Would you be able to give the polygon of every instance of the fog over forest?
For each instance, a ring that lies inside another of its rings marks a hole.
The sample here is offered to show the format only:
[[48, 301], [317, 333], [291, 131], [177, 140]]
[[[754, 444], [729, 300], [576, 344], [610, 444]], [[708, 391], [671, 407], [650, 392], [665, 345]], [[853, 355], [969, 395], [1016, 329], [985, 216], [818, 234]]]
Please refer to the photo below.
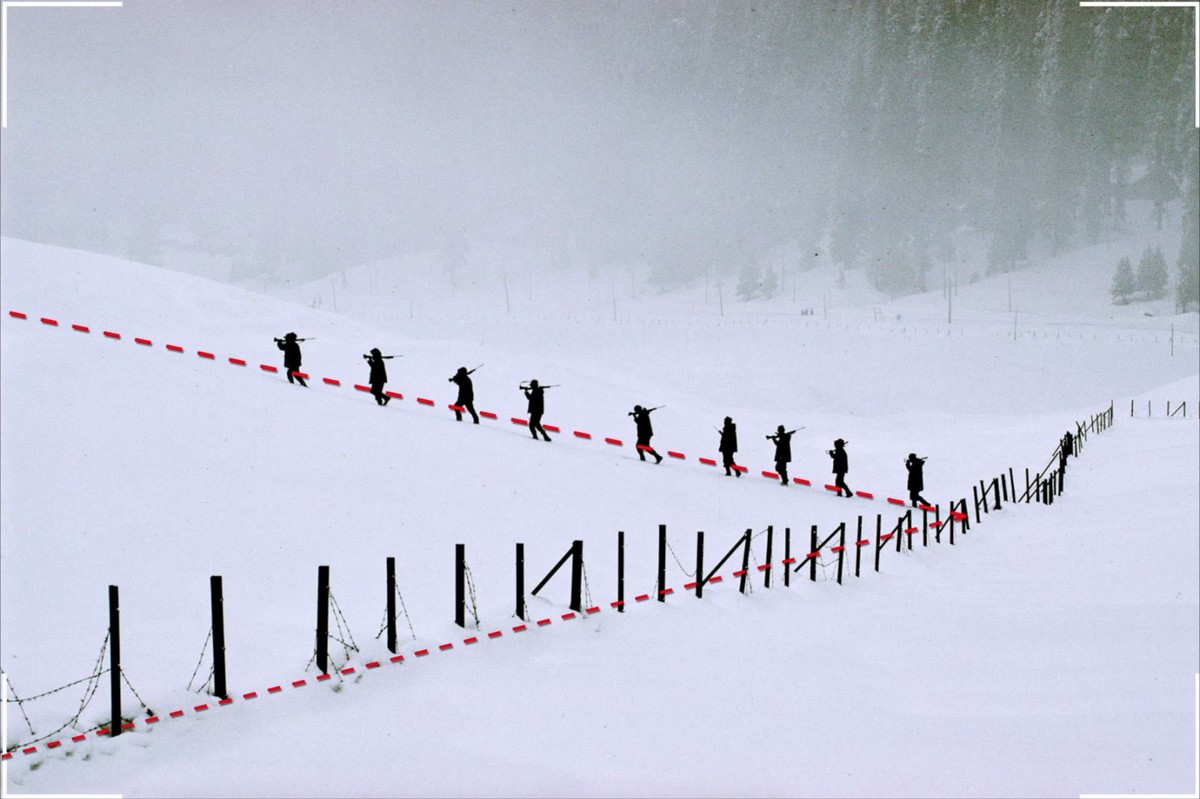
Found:
[[434, 248], [479, 270], [470, 249], [483, 243], [546, 247], [560, 264], [593, 274], [617, 264], [641, 264], [647, 279], [665, 286], [705, 274], [733, 274], [778, 245], [866, 272], [875, 287], [895, 293], [924, 290], [938, 264], [956, 261], [955, 240], [965, 229], [987, 243], [987, 269], [999, 271], [1119, 233], [1129, 200], [1151, 201], [1184, 230], [1182, 250], [1166, 256], [1172, 264], [1197, 261], [1198, 155], [1193, 99], [1194, 11], [1184, 8], [1081, 8], [1075, 0], [889, 0], [782, 2], [683, 2], [679, 0], [418, 2], [238, 0], [128, 0], [117, 9], [9, 9], [9, 121], [2, 135], [2, 234], [179, 267], [168, 255], [187, 249], [223, 279], [308, 280], [363, 262]]

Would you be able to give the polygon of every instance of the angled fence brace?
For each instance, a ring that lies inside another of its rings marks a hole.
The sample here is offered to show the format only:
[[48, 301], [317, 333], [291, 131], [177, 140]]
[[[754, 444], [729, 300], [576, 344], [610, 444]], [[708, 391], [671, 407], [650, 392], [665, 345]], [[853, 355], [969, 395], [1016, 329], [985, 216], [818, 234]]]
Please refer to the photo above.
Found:
[[840, 584], [844, 552], [845, 534], [846, 523], [842, 522], [824, 540], [818, 541], [817, 525], [812, 525], [810, 532], [810, 550], [804, 559], [795, 567], [797, 571], [805, 565], [809, 565], [810, 581], [816, 582], [816, 567], [821, 548], [827, 544], [836, 536], [841, 536], [840, 541], [841, 545], [836, 548], [839, 559], [838, 571]]
[[749, 551], [752, 534], [752, 530], [748, 529], [706, 576], [703, 571], [702, 555], [703, 533], [698, 535], [697, 543], [698, 547], [697, 556], [697, 597], [701, 596], [701, 589], [704, 584], [710, 581], [716, 573], [740, 547], [743, 548], [743, 565], [741, 570], [733, 576], [740, 576], [740, 591], [746, 594], [748, 570]]
[[576, 612], [582, 612], [582, 586], [583, 544], [582, 540], [575, 540], [569, 549], [534, 589], [531, 593], [536, 596], [545, 585], [552, 578], [568, 559], [573, 559], [572, 569], [571, 594], [569, 607]]

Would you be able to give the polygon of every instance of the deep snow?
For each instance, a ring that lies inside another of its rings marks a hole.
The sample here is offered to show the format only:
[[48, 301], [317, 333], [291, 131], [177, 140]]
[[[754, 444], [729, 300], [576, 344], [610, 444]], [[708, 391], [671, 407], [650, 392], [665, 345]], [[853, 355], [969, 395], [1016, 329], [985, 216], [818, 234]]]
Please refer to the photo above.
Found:
[[[1029, 307], [1014, 341], [1003, 276], [960, 288], [957, 321], [947, 324], [940, 293], [891, 302], [861, 294], [814, 317], [796, 317], [787, 299], [699, 312], [700, 288], [586, 312], [586, 291], [504, 313], [492, 286], [416, 312], [352, 275], [337, 289], [339, 314], [117, 260], [6, 239], [2, 240], [1, 665], [24, 696], [88, 675], [106, 633], [106, 586], [121, 586], [124, 672], [155, 713], [190, 712], [124, 736], [17, 756], [7, 766], [11, 790], [145, 795], [1027, 795], [1189, 790], [1194, 781], [1194, 678], [1200, 659], [1198, 375], [1195, 316], [1144, 318], [1091, 299], [1057, 310], [1089, 252], [1020, 276]], [[926, 496], [943, 504], [1007, 469], [1042, 468], [1063, 431], [1114, 402], [1117, 420], [1070, 465], [1067, 492], [1055, 506], [1007, 505], [949, 546], [884, 553], [882, 569], [836, 584], [826, 555], [815, 585], [806, 579], [741, 597], [728, 579], [698, 601], [683, 592], [698, 530], [705, 530], [710, 565], [744, 530], [791, 527], [801, 550], [808, 529], [896, 515], [881, 498], [842, 500], [817, 487], [780, 487], [758, 473], [772, 467], [765, 435], [780, 423], [798, 427], [792, 474], [824, 484], [831, 440], [849, 439], [852, 488], [904, 497], [904, 454], [929, 455]], [[585, 542], [588, 587], [600, 613], [566, 623], [566, 574], [531, 601], [531, 617], [556, 623], [465, 647], [453, 623], [453, 544], [466, 543], [484, 633], [512, 628], [513, 544], [524, 542], [530, 588], [577, 537]], [[290, 680], [312, 677], [313, 585], [320, 564], [331, 565], [334, 594], [362, 651], [351, 658], [355, 676], [293, 690]], [[199, 714], [189, 710], [206, 697], [185, 690], [208, 630], [208, 575], [224, 576], [231, 692], [265, 695]], [[393, 554], [417, 640], [401, 638], [405, 664], [363, 669], [389, 653], [374, 635], [384, 614], [383, 559]], [[656, 525], [669, 525], [671, 598], [614, 612], [617, 530], [627, 532], [627, 597], [654, 590]], [[547, 445], [507, 420], [525, 413], [517, 384], [534, 376], [551, 384], [546, 421], [565, 431]], [[360, 355], [374, 345], [406, 357], [389, 363], [390, 388], [406, 395], [382, 410], [351, 385], [367, 377]], [[656, 448], [686, 453], [659, 466], [637, 462], [628, 411], [635, 402], [667, 406], [655, 415]], [[281, 362], [270, 338], [294, 329], [306, 337], [307, 391], [257, 367]], [[748, 475], [737, 481], [696, 460], [717, 455], [715, 427], [726, 413], [737, 421]], [[499, 414], [477, 427], [452, 420], [450, 373], [479, 363], [476, 406]], [[36, 731], [53, 729], [79, 705], [77, 688], [27, 706]], [[1188, 404], [1188, 419], [1129, 419], [1131, 399]], [[80, 721], [85, 729], [107, 720], [106, 683]], [[10, 708], [9, 741], [35, 738]], [[1165, 335], [1177, 325], [1174, 356]]]

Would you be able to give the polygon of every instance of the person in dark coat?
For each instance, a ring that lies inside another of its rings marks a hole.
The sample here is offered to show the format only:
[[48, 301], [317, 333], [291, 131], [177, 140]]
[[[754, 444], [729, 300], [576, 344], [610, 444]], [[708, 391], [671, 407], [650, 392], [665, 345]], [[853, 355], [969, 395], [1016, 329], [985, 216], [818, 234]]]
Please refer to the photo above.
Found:
[[905, 466], [908, 472], [907, 485], [913, 507], [930, 504], [920, 493], [923, 489], [923, 466], [927, 458], [915, 456], [915, 453], [910, 453], [905, 461]]
[[294, 383], [297, 379], [303, 388], [307, 385], [303, 377], [298, 373], [301, 366], [301, 354], [299, 343], [303, 339], [298, 339], [296, 333], [288, 332], [283, 339], [275, 338], [276, 345], [284, 354], [284, 365], [289, 383]]
[[378, 405], [384, 406], [389, 402], [391, 397], [385, 394], [384, 387], [388, 378], [383, 360], [393, 356], [383, 356], [379, 348], [373, 348], [368, 355], [364, 355], [370, 368], [369, 382], [372, 394], [375, 398]]
[[540, 434], [546, 442], [551, 440], [541, 424], [541, 419], [544, 413], [544, 393], [547, 387], [540, 386], [538, 380], [534, 379], [529, 381], [529, 386], [521, 385], [520, 388], [524, 393], [528, 401], [529, 427], [532, 437], [536, 440]]
[[787, 486], [789, 482], [787, 467], [791, 460], [791, 454], [790, 441], [796, 430], [786, 431], [784, 425], [779, 425], [775, 434], [764, 437], [775, 443], [775, 466], [781, 480], [781, 484]]
[[645, 461], [645, 453], [648, 452], [656, 458], [656, 463], [661, 463], [663, 459], [651, 446], [650, 442], [653, 432], [650, 415], [657, 407], [648, 409], [636, 404], [633, 411], [628, 414], [634, 418], [637, 431], [637, 449], [640, 460]]
[[[479, 424], [479, 418], [473, 406], [474, 395], [472, 382], [469, 376], [476, 370], [468, 370], [464, 367], [459, 367], [455, 375], [448, 379], [448, 382], [454, 382], [458, 387], [458, 393], [455, 404], [458, 408], [463, 409], [470, 413], [475, 424]], [[455, 413], [457, 421], [463, 421], [462, 410], [456, 409]]]
[[1063, 441], [1063, 448], [1068, 456], [1072, 456], [1076, 455], [1074, 438], [1073, 434], [1069, 430], [1064, 434]]
[[734, 455], [738, 449], [736, 428], [736, 424], [732, 422], [731, 417], [725, 417], [723, 427], [720, 431], [720, 439], [719, 450], [722, 455], [726, 476], [730, 475], [731, 471], [740, 478], [741, 470], [731, 470], [734, 465]]
[[[845, 475], [848, 471], [848, 457], [844, 448], [847, 442], [839, 438], [834, 443], [834, 450], [827, 451], [833, 461], [833, 466], [832, 471], [836, 476], [835, 484], [838, 489], [839, 496], [843, 496], [850, 497], [854, 495], [845, 482]], [[841, 491], [845, 491], [844, 496]]]

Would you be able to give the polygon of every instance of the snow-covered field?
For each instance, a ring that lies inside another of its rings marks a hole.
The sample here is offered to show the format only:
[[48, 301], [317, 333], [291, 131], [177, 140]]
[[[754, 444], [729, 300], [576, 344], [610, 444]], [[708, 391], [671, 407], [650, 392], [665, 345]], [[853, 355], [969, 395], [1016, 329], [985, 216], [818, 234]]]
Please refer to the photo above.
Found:
[[[286, 300], [92, 254], [2, 240], [0, 664], [22, 697], [89, 676], [107, 633], [107, 586], [121, 586], [123, 673], [160, 722], [151, 725], [132, 690], [123, 696], [133, 733], [72, 744], [69, 737], [108, 721], [107, 675], [76, 726], [6, 762], [8, 789], [17, 793], [100, 792], [139, 796], [331, 796], [466, 795], [1041, 796], [1192, 791], [1195, 781], [1195, 675], [1200, 669], [1200, 382], [1196, 315], [1170, 316], [1167, 304], [1110, 307], [1104, 291], [1080, 290], [1083, 265], [1120, 254], [1084, 251], [1012, 277], [962, 283], [950, 314], [940, 292], [888, 302], [860, 284], [837, 289], [833, 269], [801, 273], [800, 296], [743, 304], [703, 284], [665, 294], [515, 268], [507, 302], [499, 285], [423, 288], [368, 268], [295, 290]], [[1007, 504], [949, 544], [882, 553], [882, 568], [838, 584], [826, 549], [814, 584], [802, 573], [742, 597], [728, 576], [698, 600], [684, 591], [701, 529], [710, 565], [751, 528], [755, 563], [766, 562], [764, 530], [773, 525], [777, 563], [785, 527], [802, 556], [811, 526], [896, 524], [887, 496], [905, 497], [905, 454], [927, 454], [926, 497], [945, 506], [985, 479], [1045, 466], [1063, 432], [1114, 403], [1115, 427], [1089, 441], [1067, 473], [1067, 492], [1053, 506]], [[584, 542], [588, 593], [600, 612], [566, 622], [566, 571], [530, 600], [530, 617], [554, 622], [513, 634], [513, 545], [523, 542], [530, 589], [577, 538]], [[212, 697], [186, 690], [209, 631], [209, 575], [224, 576], [231, 705], [193, 711]], [[317, 566], [331, 566], [333, 593], [360, 651], [330, 647], [336, 667], [356, 670], [317, 685], [312, 665]], [[23, 706], [8, 705], [8, 746], [49, 734], [77, 711], [84, 684]], [[404, 663], [392, 665], [378, 632], [385, 613], [384, 559], [397, 557]], [[548, 445], [509, 420], [526, 414], [518, 384], [533, 377], [550, 384], [545, 422], [563, 429]], [[361, 354], [376, 346], [405, 358], [389, 361], [390, 389], [404, 394], [384, 409], [352, 386], [368, 376]], [[271, 338], [292, 330], [305, 337], [306, 391], [258, 367], [281, 362]], [[466, 544], [480, 623], [454, 627], [454, 544]], [[723, 416], [736, 420], [747, 475], [737, 481], [698, 460], [713, 457]], [[476, 407], [498, 414], [477, 426], [453, 420], [451, 373], [476, 364]], [[769, 431], [797, 427], [791, 473], [814, 484], [784, 488], [760, 474], [772, 465]], [[656, 465], [637, 460], [630, 408], [655, 405], [655, 447], [685, 454]], [[840, 499], [824, 489], [833, 439], [849, 440], [850, 486], [877, 498]], [[655, 589], [658, 524], [670, 537], [666, 603], [631, 601]], [[626, 532], [626, 614], [615, 613], [618, 530]], [[1161, 418], [1166, 402], [1187, 404], [1187, 418]]]

